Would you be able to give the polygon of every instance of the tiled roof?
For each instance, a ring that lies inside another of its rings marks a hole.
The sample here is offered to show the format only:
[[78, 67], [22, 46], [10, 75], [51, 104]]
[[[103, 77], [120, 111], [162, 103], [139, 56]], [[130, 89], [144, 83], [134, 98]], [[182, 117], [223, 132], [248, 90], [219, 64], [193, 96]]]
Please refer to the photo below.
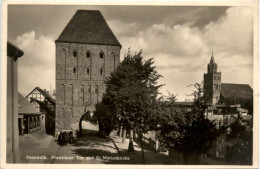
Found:
[[37, 87], [33, 89], [32, 92], [29, 93], [25, 98], [26, 98], [32, 93], [36, 90], [37, 90], [47, 99], [54, 105], [56, 104], [56, 100], [54, 99], [47, 93], [39, 87]]
[[40, 88], [38, 87], [35, 88], [47, 99], [51, 102], [55, 104], [56, 100], [55, 102], [55, 98], [54, 100], [50, 95]]
[[253, 89], [247, 84], [236, 84], [226, 83], [222, 83], [221, 86], [221, 94], [226, 98], [233, 97], [247, 99], [252, 99], [253, 97]]
[[121, 46], [121, 45], [109, 27], [107, 23], [99, 10], [78, 10], [76, 13], [69, 22], [59, 37], [56, 41], [57, 42], [68, 42], [94, 44]]
[[19, 93], [18, 94], [18, 113], [21, 114], [33, 114], [37, 115], [38, 114], [42, 114], [31, 104]]

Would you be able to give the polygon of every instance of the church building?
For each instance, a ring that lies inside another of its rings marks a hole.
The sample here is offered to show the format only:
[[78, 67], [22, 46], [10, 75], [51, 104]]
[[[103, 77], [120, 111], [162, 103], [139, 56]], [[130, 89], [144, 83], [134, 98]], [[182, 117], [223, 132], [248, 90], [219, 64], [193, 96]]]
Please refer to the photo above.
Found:
[[56, 44], [56, 125], [55, 123], [56, 132], [63, 130], [78, 130], [81, 117], [87, 113], [92, 113], [95, 109], [95, 104], [101, 100], [104, 92], [105, 92], [105, 86], [104, 82], [105, 80], [120, 62], [120, 55], [121, 45], [109, 27], [100, 11], [94, 10], [78, 10], [69, 22], [61, 34], [55, 42]]
[[212, 54], [210, 62], [208, 65], [206, 74], [204, 74], [204, 96], [205, 100], [209, 105], [224, 104], [228, 105], [241, 104], [245, 104], [249, 102], [252, 102], [253, 98], [253, 89], [247, 84], [241, 84], [225, 83], [221, 83], [221, 72], [218, 72], [217, 65], [214, 60], [213, 51]]

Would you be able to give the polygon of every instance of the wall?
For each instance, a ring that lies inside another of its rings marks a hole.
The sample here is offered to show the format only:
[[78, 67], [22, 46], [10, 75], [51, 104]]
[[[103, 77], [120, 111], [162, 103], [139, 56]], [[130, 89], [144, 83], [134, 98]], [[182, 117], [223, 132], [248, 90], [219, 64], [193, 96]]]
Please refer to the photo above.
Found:
[[[118, 46], [101, 45], [87, 44], [67, 43], [57, 42], [56, 45], [56, 131], [67, 130], [78, 130], [78, 123], [82, 115], [88, 111], [93, 112], [95, 108], [95, 103], [100, 102], [105, 91], [105, 86], [104, 81], [110, 74], [119, 63], [120, 61], [120, 47]], [[100, 57], [101, 51], [104, 54], [102, 59]], [[73, 52], [77, 53], [75, 57]], [[90, 55], [86, 54], [90, 51]]]

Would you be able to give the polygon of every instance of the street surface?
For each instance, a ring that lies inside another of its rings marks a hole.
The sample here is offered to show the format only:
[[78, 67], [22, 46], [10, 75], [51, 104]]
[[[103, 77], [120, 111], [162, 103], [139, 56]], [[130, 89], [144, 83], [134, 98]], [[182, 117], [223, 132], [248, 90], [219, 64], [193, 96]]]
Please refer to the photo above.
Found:
[[[70, 164], [143, 164], [140, 145], [134, 142], [134, 146], [135, 152], [130, 154], [127, 152], [129, 140], [127, 138], [124, 144], [120, 138], [102, 138], [98, 137], [98, 127], [88, 122], [83, 121], [82, 125], [83, 131], [83, 137], [77, 139], [74, 144], [69, 144], [65, 146], [59, 146], [56, 141], [54, 137], [49, 135], [45, 134], [36, 133], [22, 136], [20, 136], [20, 147], [21, 153], [22, 163], [35, 163]], [[153, 151], [145, 148], [145, 164], [177, 164], [165, 154], [153, 152]]]

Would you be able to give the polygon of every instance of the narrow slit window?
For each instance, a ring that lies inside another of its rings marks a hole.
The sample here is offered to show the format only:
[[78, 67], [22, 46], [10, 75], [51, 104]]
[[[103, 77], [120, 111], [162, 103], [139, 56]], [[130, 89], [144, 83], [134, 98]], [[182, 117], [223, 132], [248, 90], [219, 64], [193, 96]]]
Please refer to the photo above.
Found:
[[103, 72], [102, 68], [101, 67], [100, 72], [101, 76]]
[[76, 57], [77, 57], [77, 51], [75, 49], [73, 52], [73, 56]]
[[100, 58], [103, 58], [104, 57], [104, 53], [102, 52], [100, 52]]
[[91, 73], [90, 72], [90, 68], [87, 68], [87, 74]]
[[76, 73], [76, 68], [74, 66], [73, 72]]
[[91, 56], [91, 55], [90, 51], [87, 51], [86, 54], [87, 58], [90, 58]]

